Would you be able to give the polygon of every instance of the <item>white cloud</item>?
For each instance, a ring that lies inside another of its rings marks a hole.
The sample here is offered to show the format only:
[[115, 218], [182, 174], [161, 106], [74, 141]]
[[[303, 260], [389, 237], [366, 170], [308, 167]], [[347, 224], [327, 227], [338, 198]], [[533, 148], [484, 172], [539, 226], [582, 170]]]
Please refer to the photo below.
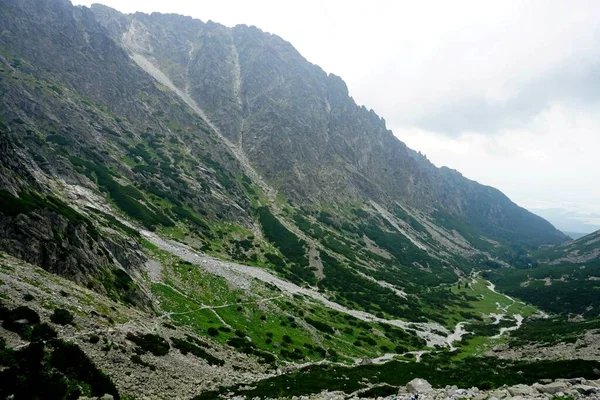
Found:
[[396, 135], [411, 147], [425, 150], [425, 154], [437, 165], [446, 165], [458, 170], [471, 179], [497, 187], [518, 203], [528, 208], [561, 208], [573, 211], [600, 212], [600, 187], [597, 183], [600, 173], [597, 154], [600, 147], [600, 110], [582, 110], [567, 108], [561, 105], [555, 105], [531, 119], [526, 127], [516, 130], [504, 130], [494, 135], [484, 135], [466, 131], [455, 138], [415, 128], [395, 128]]

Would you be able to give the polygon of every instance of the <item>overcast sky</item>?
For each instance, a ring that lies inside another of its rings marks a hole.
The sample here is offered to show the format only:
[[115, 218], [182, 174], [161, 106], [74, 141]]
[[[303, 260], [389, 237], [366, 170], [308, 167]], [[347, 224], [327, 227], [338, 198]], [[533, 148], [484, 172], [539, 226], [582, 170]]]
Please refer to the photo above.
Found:
[[[277, 34], [290, 42], [310, 61], [345, 80], [354, 99], [384, 117], [396, 136], [413, 148], [422, 152], [436, 165], [457, 169], [467, 177], [498, 188], [519, 204], [532, 210], [563, 209], [571, 222], [580, 219], [578, 230], [600, 229], [600, 64], [600, 2], [568, 0], [508, 1], [360, 1], [174, 0], [74, 0], [74, 4], [102, 3], [124, 12], [168, 12], [189, 15], [204, 21], [211, 20], [230, 26], [243, 23]], [[570, 230], [563, 223], [553, 219], [559, 229]]]

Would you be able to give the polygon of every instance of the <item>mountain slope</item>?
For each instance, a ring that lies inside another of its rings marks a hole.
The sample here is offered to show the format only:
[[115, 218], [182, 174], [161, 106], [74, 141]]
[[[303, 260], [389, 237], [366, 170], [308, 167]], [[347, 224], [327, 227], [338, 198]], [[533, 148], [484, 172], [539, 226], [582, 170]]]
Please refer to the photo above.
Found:
[[491, 272], [489, 277], [496, 282], [499, 288], [505, 292], [537, 305], [550, 312], [561, 314], [576, 314], [586, 317], [600, 317], [600, 299], [598, 295], [600, 275], [600, 231], [596, 232], [558, 246], [545, 248], [530, 254], [530, 263], [520, 268], [499, 270]]
[[223, 134], [239, 146], [269, 183], [295, 202], [325, 204], [373, 200], [389, 205], [396, 201], [429, 213], [436, 209], [460, 218], [494, 240], [528, 242], [535, 245], [565, 241], [566, 237], [540, 218], [517, 206], [499, 192], [465, 179], [454, 171], [436, 168], [422, 156], [408, 148], [387, 129], [384, 121], [373, 112], [358, 106], [348, 95], [348, 89], [341, 79], [306, 61], [291, 45], [275, 35], [267, 34], [254, 27], [239, 26], [229, 29], [217, 24], [174, 15], [144, 14], [123, 15], [96, 4], [92, 10], [109, 29], [115, 39], [134, 55], [144, 57], [171, 79], [176, 86], [194, 99]]

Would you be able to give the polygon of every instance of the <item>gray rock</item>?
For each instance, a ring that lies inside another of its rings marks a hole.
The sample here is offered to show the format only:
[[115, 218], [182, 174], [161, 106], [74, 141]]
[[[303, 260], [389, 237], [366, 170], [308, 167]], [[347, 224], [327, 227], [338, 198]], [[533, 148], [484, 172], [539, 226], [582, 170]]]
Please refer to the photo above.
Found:
[[409, 393], [414, 393], [412, 394], [421, 393], [427, 393], [431, 391], [432, 390], [432, 386], [426, 380], [418, 378], [415, 378], [406, 385], [406, 388]]
[[545, 384], [547, 385], [536, 385], [535, 388], [538, 392], [552, 395], [556, 394], [560, 392], [564, 392], [568, 387], [568, 386], [567, 382], [563, 381], [556, 381], [556, 382]]
[[593, 394], [600, 393], [600, 388], [598, 387], [585, 385], [581, 384], [573, 385], [573, 389], [582, 394], [588, 396]]
[[536, 391], [531, 387], [523, 384], [519, 384], [508, 388], [508, 393], [509, 391], [510, 395], [514, 397], [519, 396], [530, 396], [536, 393]]
[[505, 399], [511, 397], [511, 395], [508, 390], [504, 389], [497, 389], [491, 393], [491, 396], [499, 400]]

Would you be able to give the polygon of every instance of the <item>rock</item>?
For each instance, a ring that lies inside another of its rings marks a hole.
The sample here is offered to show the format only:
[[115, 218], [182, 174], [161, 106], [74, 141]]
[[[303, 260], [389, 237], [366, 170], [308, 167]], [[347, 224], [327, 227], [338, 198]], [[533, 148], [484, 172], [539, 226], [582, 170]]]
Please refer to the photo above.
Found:
[[514, 397], [519, 396], [530, 396], [536, 393], [534, 389], [529, 386], [523, 384], [519, 384], [508, 388], [508, 393], [509, 391], [510, 395]]
[[581, 384], [573, 385], [573, 389], [582, 394], [588, 396], [593, 394], [600, 393], [600, 388], [598, 387], [585, 385]]
[[114, 397], [112, 395], [108, 394], [104, 394], [101, 398], [100, 396], [100, 400], [114, 400]]
[[556, 382], [545, 384], [547, 385], [536, 385], [535, 388], [538, 392], [546, 394], [552, 394], [552, 395], [556, 394], [560, 392], [564, 392], [568, 387], [568, 386], [567, 382], [561, 381], [556, 381]]
[[585, 380], [582, 378], [570, 378], [572, 379], [568, 379], [567, 382], [572, 385], [574, 385], [582, 383]]
[[473, 397], [473, 400], [487, 400], [489, 395], [488, 393], [484, 392], [482, 393], [480, 393]]
[[407, 392], [415, 394], [420, 393], [427, 393], [431, 391], [432, 390], [432, 386], [426, 380], [418, 378], [416, 378], [412, 380], [406, 385]]
[[508, 390], [504, 389], [498, 389], [494, 391], [491, 394], [492, 397], [497, 399], [500, 400], [511, 397], [511, 395]]

